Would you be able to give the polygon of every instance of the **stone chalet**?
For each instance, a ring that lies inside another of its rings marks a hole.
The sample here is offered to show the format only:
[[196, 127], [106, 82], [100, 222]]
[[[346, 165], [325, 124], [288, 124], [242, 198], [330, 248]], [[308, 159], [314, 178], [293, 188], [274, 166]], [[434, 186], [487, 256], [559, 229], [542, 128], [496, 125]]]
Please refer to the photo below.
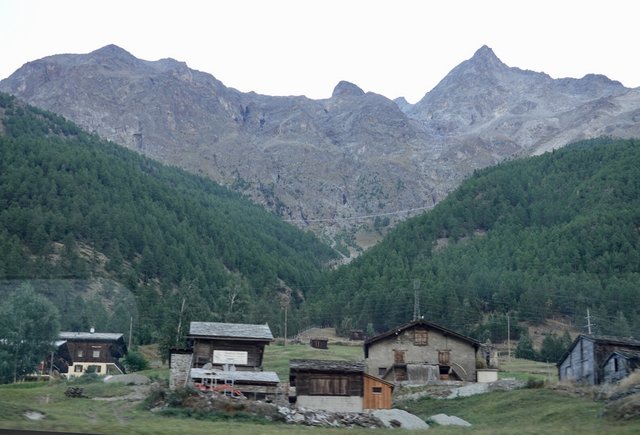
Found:
[[191, 385], [204, 391], [213, 391], [228, 392], [233, 395], [242, 394], [249, 398], [262, 399], [274, 398], [278, 391], [279, 378], [275, 372], [265, 372], [262, 367], [265, 346], [274, 340], [268, 324], [249, 324], [206, 322], [191, 322], [187, 338], [191, 344], [188, 349], [173, 349], [171, 353], [171, 366], [170, 387], [174, 388], [187, 385]]
[[477, 353], [481, 345], [478, 341], [426, 320], [418, 319], [366, 340], [364, 344], [364, 350], [367, 374], [395, 383], [423, 384], [430, 381], [451, 379], [456, 380], [475, 382], [477, 378], [476, 361]]

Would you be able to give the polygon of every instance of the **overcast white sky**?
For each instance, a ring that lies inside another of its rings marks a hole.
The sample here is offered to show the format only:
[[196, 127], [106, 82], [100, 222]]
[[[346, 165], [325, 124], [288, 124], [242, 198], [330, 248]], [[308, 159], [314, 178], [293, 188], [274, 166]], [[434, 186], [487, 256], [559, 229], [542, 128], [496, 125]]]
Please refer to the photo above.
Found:
[[392, 98], [403, 96], [413, 104], [435, 86], [453, 67], [472, 56], [477, 49], [486, 43], [506, 65], [547, 73], [553, 77], [581, 77], [588, 73], [604, 74], [628, 87], [640, 87], [639, 32], [640, 2], [625, 0], [436, 0], [183, 0], [170, 2], [159, 0], [0, 0], [0, 79], [6, 78], [26, 62], [59, 53], [88, 53], [112, 42], [146, 61], [169, 57], [188, 63], [189, 67], [212, 74], [226, 85], [245, 92], [251, 91], [271, 95], [304, 95], [316, 99], [329, 97], [335, 85], [341, 80], [353, 82], [362, 88]]

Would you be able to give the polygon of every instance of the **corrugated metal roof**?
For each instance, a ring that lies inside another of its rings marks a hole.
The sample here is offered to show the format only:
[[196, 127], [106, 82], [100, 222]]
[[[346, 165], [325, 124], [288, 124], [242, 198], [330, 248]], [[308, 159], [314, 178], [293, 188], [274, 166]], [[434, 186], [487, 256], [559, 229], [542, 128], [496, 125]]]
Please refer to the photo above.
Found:
[[289, 364], [290, 370], [299, 371], [337, 372], [361, 373], [364, 372], [364, 362], [358, 361], [323, 360], [301, 359], [292, 359]]
[[245, 338], [266, 340], [273, 341], [273, 336], [269, 327], [267, 324], [249, 324], [229, 323], [207, 322], [191, 322], [189, 336], [200, 336], [224, 338]]
[[262, 371], [261, 372], [255, 371], [226, 371], [196, 368], [191, 368], [191, 378], [201, 378], [214, 379], [220, 381], [228, 381], [248, 383], [253, 382], [276, 383], [280, 382], [278, 375], [274, 372]]
[[71, 332], [60, 332], [58, 337], [62, 340], [93, 340], [116, 341], [123, 337], [123, 334], [119, 333], [111, 333]]

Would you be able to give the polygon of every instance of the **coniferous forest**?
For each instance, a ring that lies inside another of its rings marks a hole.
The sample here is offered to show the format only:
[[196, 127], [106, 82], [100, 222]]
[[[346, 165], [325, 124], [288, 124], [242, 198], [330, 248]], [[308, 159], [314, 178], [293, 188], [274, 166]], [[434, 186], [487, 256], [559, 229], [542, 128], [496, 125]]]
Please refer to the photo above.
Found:
[[27, 285], [46, 297], [58, 308], [60, 329], [87, 330], [91, 327], [127, 333], [131, 327], [135, 343], [160, 342], [164, 348], [181, 344], [189, 320], [269, 323], [275, 335], [283, 335], [283, 311], [287, 308], [289, 336], [310, 325], [336, 326], [342, 333], [354, 328], [378, 333], [413, 319], [416, 314], [479, 339], [505, 340], [507, 318], [536, 325], [551, 317], [561, 319], [580, 331], [589, 308], [597, 333], [640, 337], [640, 141], [605, 138], [582, 142], [540, 156], [511, 161], [476, 172], [431, 211], [401, 223], [378, 244], [349, 264], [330, 271], [327, 266], [338, 255], [310, 233], [293, 227], [239, 195], [208, 180], [163, 165], [87, 133], [59, 116], [25, 105], [7, 95], [0, 95], [0, 292], [4, 296]]
[[56, 115], [23, 104], [3, 94], [0, 99], [2, 126], [0, 137], [0, 291], [7, 293], [26, 284], [51, 298], [61, 312], [60, 325], [63, 330], [114, 330], [126, 333], [133, 323], [135, 341], [142, 343], [165, 341], [167, 346], [179, 344], [190, 320], [216, 321], [269, 322], [278, 333], [283, 304], [299, 305], [322, 277], [323, 264], [334, 258], [336, 254], [314, 236], [282, 221], [240, 196], [207, 180], [155, 162], [115, 144], [103, 141]]
[[337, 325], [341, 323], [383, 331], [399, 323], [411, 320], [417, 304], [422, 316], [479, 338], [506, 339], [506, 314], [515, 320], [536, 324], [553, 317], [569, 322], [583, 332], [588, 308], [595, 333], [639, 337], [640, 331], [640, 142], [636, 140], [617, 140], [604, 138], [577, 143], [541, 156], [503, 163], [497, 166], [477, 171], [432, 211], [401, 223], [379, 244], [348, 266], [331, 275], [325, 289], [312, 304], [319, 318]]

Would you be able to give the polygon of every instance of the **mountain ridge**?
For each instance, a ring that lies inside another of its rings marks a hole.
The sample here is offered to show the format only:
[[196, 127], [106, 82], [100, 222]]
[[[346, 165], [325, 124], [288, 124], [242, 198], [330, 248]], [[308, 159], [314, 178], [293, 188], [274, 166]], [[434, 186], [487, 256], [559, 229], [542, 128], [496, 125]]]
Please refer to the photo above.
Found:
[[[470, 58], [460, 63], [415, 105], [400, 99], [393, 101], [345, 81], [338, 82], [330, 99], [314, 100], [301, 96], [279, 97], [236, 91], [207, 73], [190, 69], [185, 63], [170, 59], [142, 61], [118, 46], [109, 45], [85, 55], [55, 55], [28, 63], [0, 83], [0, 89], [41, 108], [63, 115], [84, 128], [165, 163], [181, 167], [235, 189], [282, 217], [304, 228], [309, 228], [331, 240], [350, 240], [352, 254], [358, 251], [357, 232], [382, 235], [385, 229], [412, 214], [404, 211], [432, 207], [474, 170], [495, 164], [505, 159], [541, 153], [577, 140], [604, 135], [623, 137], [640, 136], [640, 92], [600, 75], [588, 75], [580, 79], [552, 79], [548, 75], [506, 66], [486, 44]], [[381, 225], [380, 216], [387, 216], [389, 221]]]

